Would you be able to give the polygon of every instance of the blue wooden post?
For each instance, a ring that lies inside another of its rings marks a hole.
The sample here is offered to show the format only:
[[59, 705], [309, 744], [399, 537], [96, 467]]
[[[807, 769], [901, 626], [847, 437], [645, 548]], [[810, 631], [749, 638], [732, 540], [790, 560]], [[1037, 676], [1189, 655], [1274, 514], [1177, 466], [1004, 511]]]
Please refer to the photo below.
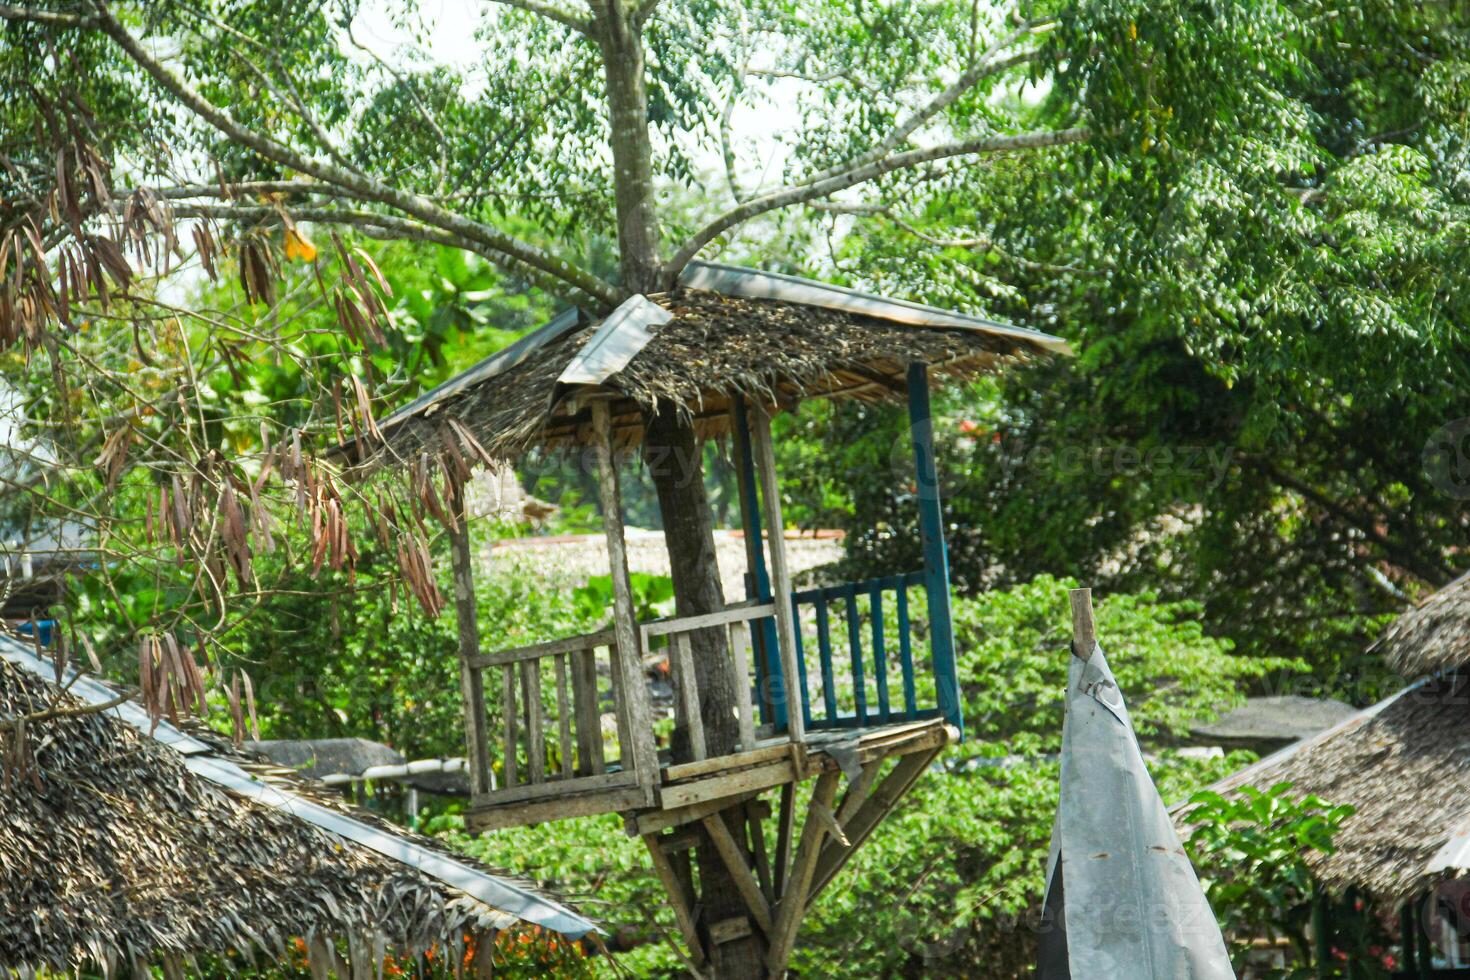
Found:
[[907, 388], [911, 429], [915, 458], [925, 582], [930, 626], [931, 653], [941, 714], [963, 734], [964, 730], [955, 657], [950, 602], [950, 582], [940, 492], [934, 448], [927, 365], [915, 361], [908, 366]]
[[[739, 470], [738, 481], [740, 508], [747, 553], [746, 597], [767, 603], [773, 596], [766, 563], [762, 538], [762, 521], [757, 492], [757, 481], [746, 405], [742, 396], [734, 398], [735, 438]], [[775, 619], [771, 617], [760, 621], [751, 633], [763, 688], [759, 698], [762, 720], [773, 725], [778, 732], [786, 727], [786, 703]]]

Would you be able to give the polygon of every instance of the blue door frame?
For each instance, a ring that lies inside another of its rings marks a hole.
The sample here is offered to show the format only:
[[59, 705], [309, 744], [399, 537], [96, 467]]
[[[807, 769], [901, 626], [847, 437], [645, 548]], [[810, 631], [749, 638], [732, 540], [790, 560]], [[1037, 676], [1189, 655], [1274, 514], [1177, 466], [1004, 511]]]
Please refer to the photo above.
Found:
[[[799, 676], [805, 682], [805, 658], [799, 631], [801, 603], [816, 607], [824, 718], [812, 720], [809, 692], [804, 682], [800, 693], [803, 715], [809, 728], [838, 727], [904, 718], [941, 717], [964, 733], [954, 647], [948, 559], [934, 445], [928, 371], [923, 363], [912, 363], [907, 372], [908, 409], [914, 456], [923, 571], [788, 595], [798, 627], [796, 656]], [[740, 505], [748, 559], [747, 598], [765, 602], [772, 597], [762, 538], [762, 517], [756, 494], [757, 481], [744, 399], [737, 397], [734, 405]], [[904, 586], [920, 581], [925, 587], [937, 708], [919, 708], [914, 702], [913, 662], [909, 652]], [[761, 718], [779, 731], [786, 727], [786, 704], [774, 619], [766, 618], [754, 632]], [[847, 635], [857, 687], [853, 717], [838, 716], [832, 677], [832, 652], [826, 610], [830, 600], [846, 601]], [[900, 630], [899, 666], [903, 675], [904, 711], [889, 702], [887, 686], [887, 656], [882, 642], [882, 591], [894, 590]], [[857, 617], [859, 592], [868, 597], [872, 628], [871, 652], [879, 702], [870, 712], [862, 685], [864, 658]]]

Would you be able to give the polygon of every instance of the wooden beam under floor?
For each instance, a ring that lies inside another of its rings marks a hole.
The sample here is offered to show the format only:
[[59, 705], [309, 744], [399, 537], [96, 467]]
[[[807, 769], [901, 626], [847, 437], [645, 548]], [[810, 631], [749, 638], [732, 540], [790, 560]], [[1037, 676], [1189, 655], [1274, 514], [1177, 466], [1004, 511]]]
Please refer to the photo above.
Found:
[[[778, 905], [776, 921], [771, 935], [766, 963], [770, 976], [778, 978], [784, 976], [800, 923], [806, 909], [808, 889], [812, 882], [826, 829], [822, 821], [809, 814], [803, 823], [801, 834], [786, 887]], [[835, 798], [838, 780], [838, 773], [824, 772], [819, 776], [811, 798], [812, 803], [829, 808]]]
[[703, 964], [705, 957], [693, 913], [693, 897], [686, 890], [669, 857], [665, 854], [658, 834], [646, 834], [643, 839], [652, 859], [655, 870], [665, 889], [679, 929], [689, 950], [690, 960], [696, 967]]

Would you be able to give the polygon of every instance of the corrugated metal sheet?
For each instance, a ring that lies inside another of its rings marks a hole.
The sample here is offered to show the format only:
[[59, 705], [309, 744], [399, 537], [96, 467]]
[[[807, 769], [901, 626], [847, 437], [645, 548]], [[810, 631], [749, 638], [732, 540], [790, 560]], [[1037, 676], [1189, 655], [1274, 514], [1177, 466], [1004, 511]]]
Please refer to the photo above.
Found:
[[672, 314], [640, 294], [629, 298], [617, 307], [603, 322], [577, 353], [558, 379], [559, 384], [600, 384], [628, 364], [652, 338], [657, 327], [672, 320]]
[[680, 276], [680, 283], [688, 287], [709, 290], [732, 296], [778, 300], [844, 311], [915, 326], [965, 329], [1014, 339], [1056, 354], [1071, 355], [1071, 347], [1060, 338], [1037, 331], [902, 300], [897, 300], [804, 278], [719, 263], [691, 262]]

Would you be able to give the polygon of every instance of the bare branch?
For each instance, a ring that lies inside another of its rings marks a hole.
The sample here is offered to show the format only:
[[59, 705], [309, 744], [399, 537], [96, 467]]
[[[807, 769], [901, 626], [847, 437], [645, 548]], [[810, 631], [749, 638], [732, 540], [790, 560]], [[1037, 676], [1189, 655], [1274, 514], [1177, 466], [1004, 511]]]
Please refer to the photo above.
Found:
[[[541, 271], [473, 241], [427, 224], [394, 215], [364, 210], [329, 207], [293, 207], [289, 211], [292, 218], [300, 221], [353, 227], [375, 239], [417, 241], [442, 245], [475, 253], [583, 309], [595, 309], [599, 303], [598, 297], [583, 292], [562, 281], [553, 279]], [[280, 221], [280, 215], [276, 209], [262, 206], [216, 205], [181, 203], [174, 207], [175, 216], [183, 218], [208, 218], [217, 220]]]
[[499, 3], [544, 17], [585, 35], [591, 35], [591, 22], [588, 18], [544, 0], [492, 0]]
[[927, 233], [896, 213], [890, 205], [858, 204], [844, 204], [824, 202], [813, 202], [812, 207], [823, 212], [885, 219], [907, 234], [939, 249], [959, 249], [991, 252], [1018, 266], [1033, 271], [1096, 276], [1102, 273], [1072, 265], [1059, 265], [1032, 260], [1003, 249], [988, 236], [978, 234], [962, 238], [941, 238]]
[[95, 27], [98, 22], [97, 18], [16, 6], [9, 4], [0, 4], [0, 20], [30, 22], [59, 27]]
[[1086, 141], [1090, 134], [1086, 127], [1062, 130], [982, 137], [897, 154], [840, 172], [820, 181], [789, 187], [754, 198], [728, 211], [696, 232], [679, 250], [665, 268], [668, 276], [676, 276], [705, 246], [728, 230], [763, 213], [820, 199], [895, 171], [913, 168], [931, 162], [952, 157], [1031, 150]]
[[270, 138], [245, 127], [194, 90], [150, 55], [102, 3], [98, 6], [98, 23], [103, 32], [113, 39], [134, 62], [183, 105], [220, 132], [266, 158], [415, 217], [438, 228], [504, 254], [598, 299], [600, 308], [609, 308], [621, 300], [621, 292], [606, 281], [533, 245], [447, 210], [423, 196], [394, 188], [375, 179], [325, 161], [309, 158]]
[[952, 105], [983, 79], [1035, 59], [1038, 52], [1029, 50], [1002, 56], [1002, 52], [1030, 33], [1032, 25], [1025, 25], [992, 47], [987, 56], [979, 59], [946, 89], [900, 123], [879, 142], [858, 157], [817, 173], [805, 179], [802, 183], [816, 183], [836, 174], [885, 157], [902, 145], [920, 128]]

